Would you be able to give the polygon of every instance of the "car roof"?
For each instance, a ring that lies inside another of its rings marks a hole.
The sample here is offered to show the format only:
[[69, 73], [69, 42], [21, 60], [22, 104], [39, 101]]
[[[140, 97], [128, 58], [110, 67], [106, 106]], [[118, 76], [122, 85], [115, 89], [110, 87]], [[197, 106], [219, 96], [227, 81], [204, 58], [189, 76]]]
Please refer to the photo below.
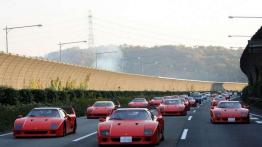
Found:
[[144, 110], [148, 111], [148, 109], [146, 108], [119, 108], [116, 110]]
[[58, 110], [62, 108], [56, 107], [37, 107], [33, 109], [54, 109]]
[[97, 101], [94, 103], [113, 103], [113, 101]]

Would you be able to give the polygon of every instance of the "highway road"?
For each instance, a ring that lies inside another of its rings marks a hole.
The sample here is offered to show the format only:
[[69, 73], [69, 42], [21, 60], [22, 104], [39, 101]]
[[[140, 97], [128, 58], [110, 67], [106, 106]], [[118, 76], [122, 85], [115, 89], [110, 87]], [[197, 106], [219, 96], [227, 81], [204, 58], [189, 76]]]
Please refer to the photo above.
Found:
[[[244, 147], [248, 146], [257, 147], [262, 147], [262, 115], [257, 112], [252, 112], [250, 124], [210, 124], [209, 110], [210, 102], [208, 101], [195, 108], [191, 108], [187, 116], [176, 116], [164, 117], [165, 121], [165, 140], [158, 145], [160, 147], [176, 147], [174, 146], [183, 147]], [[96, 119], [87, 119], [84, 117], [80, 117], [78, 120], [78, 126], [77, 133], [68, 135], [64, 137], [52, 138], [25, 138], [17, 139], [13, 138], [11, 133], [4, 134], [0, 134], [0, 147], [97, 147], [96, 135], [96, 131], [98, 120]]]

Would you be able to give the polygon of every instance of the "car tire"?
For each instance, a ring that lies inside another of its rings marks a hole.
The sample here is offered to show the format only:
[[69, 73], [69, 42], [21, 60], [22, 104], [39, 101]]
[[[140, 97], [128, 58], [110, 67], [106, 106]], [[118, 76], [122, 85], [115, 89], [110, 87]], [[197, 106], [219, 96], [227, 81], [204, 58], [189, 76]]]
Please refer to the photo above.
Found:
[[74, 123], [74, 128], [72, 133], [74, 133], [72, 134], [76, 133], [77, 125], [76, 119]]
[[163, 128], [161, 133], [162, 135], [160, 141], [164, 141], [165, 139], [164, 134], [164, 130]]
[[66, 129], [66, 123], [64, 121], [63, 126], [63, 132], [62, 136], [66, 136], [66, 132], [67, 134]]

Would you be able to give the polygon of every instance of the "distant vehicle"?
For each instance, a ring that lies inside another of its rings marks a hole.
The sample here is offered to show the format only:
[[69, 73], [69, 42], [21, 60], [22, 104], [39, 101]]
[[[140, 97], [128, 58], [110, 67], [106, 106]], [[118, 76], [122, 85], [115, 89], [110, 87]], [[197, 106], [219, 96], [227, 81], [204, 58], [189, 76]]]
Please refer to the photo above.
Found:
[[137, 108], [147, 108], [148, 106], [148, 101], [144, 98], [135, 98], [130, 102], [128, 103], [128, 107]]
[[199, 92], [194, 92], [189, 95], [194, 98], [196, 100], [196, 104], [197, 103], [201, 104], [203, 99], [203, 97], [201, 93]]
[[[162, 140], [164, 140], [164, 123], [161, 115], [155, 115], [145, 108], [120, 108], [113, 112], [111, 116], [105, 119], [101, 118], [99, 124], [98, 123], [97, 136], [98, 144], [101, 145], [142, 145], [140, 144], [149, 145], [153, 145], [157, 144]], [[159, 114], [161, 113], [156, 113]]]
[[149, 102], [149, 106], [159, 106], [163, 99], [163, 97], [153, 97]]
[[40, 108], [35, 108], [30, 111], [25, 117], [21, 116], [21, 115], [15, 120], [13, 128], [13, 133], [14, 137], [30, 137], [59, 136], [64, 136], [67, 134], [71, 133], [75, 133], [77, 128], [76, 116], [75, 112], [73, 108], [71, 108], [71, 114], [69, 114], [62, 109], [63, 108], [49, 107], [38, 107]]
[[106, 117], [110, 115], [115, 109], [119, 107], [120, 106], [116, 105], [111, 101], [96, 101], [93, 105], [87, 108], [86, 113], [86, 117], [89, 118], [93, 118]]
[[211, 106], [217, 106], [217, 104], [221, 101], [225, 101], [226, 99], [224, 96], [220, 95], [217, 96], [213, 98], [212, 97]]
[[248, 123], [250, 122], [249, 113], [249, 109], [243, 108], [240, 103], [239, 101], [220, 101], [216, 107], [212, 106], [210, 110], [211, 122], [214, 123]]
[[190, 107], [196, 107], [197, 105], [196, 100], [192, 97], [188, 97]]
[[181, 99], [164, 99], [162, 103], [160, 104], [159, 108], [163, 116], [164, 115], [187, 115], [187, 112], [186, 107], [184, 103]]

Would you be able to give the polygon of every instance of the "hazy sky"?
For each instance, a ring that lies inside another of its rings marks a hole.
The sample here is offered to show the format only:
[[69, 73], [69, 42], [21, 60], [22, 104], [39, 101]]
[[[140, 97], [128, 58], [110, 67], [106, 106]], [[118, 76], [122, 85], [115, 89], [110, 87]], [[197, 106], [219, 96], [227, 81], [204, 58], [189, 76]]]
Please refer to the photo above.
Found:
[[[95, 41], [95, 45], [122, 44], [141, 45], [150, 46], [168, 44], [184, 44], [189, 46], [198, 45], [216, 45], [230, 47], [230, 46], [239, 47], [245, 46], [248, 38], [228, 38], [228, 34], [235, 35], [253, 35], [262, 24], [262, 19], [228, 19], [228, 15], [253, 16], [262, 16], [261, 8], [262, 4], [262, 0], [0, 0], [0, 28], [2, 31], [0, 34], [0, 50], [5, 51], [5, 33], [2, 29], [7, 25], [8, 27], [38, 24], [43, 24], [42, 28], [31, 28], [9, 31], [9, 46], [10, 52], [32, 56], [43, 56], [49, 52], [58, 50], [58, 43], [71, 41], [88, 40], [88, 11], [91, 10], [93, 15]], [[79, 47], [87, 47], [87, 44], [80, 44]], [[69, 45], [64, 48], [73, 46]]]

